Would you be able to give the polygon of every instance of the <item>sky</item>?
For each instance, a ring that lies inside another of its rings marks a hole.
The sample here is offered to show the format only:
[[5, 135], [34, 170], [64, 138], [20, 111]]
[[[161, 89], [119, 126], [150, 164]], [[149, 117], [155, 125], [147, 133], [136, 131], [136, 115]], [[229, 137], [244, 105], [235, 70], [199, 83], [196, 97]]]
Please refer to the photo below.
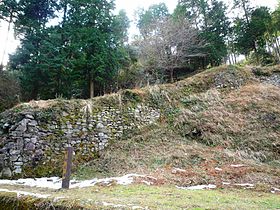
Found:
[[[131, 27], [129, 31], [130, 37], [134, 37], [132, 36], [137, 33], [137, 29], [134, 22], [135, 18], [135, 12], [137, 8], [141, 8], [148, 9], [149, 6], [153, 4], [157, 4], [163, 2], [166, 4], [170, 12], [172, 12], [176, 6], [177, 2], [177, 0], [115, 0], [116, 8], [116, 14], [119, 10], [123, 9], [125, 10], [129, 18], [132, 22], [131, 21]], [[4, 66], [8, 61], [8, 54], [13, 53], [19, 44], [19, 41], [16, 40], [13, 35], [13, 31], [11, 30], [10, 34], [7, 35], [8, 24], [3, 22], [0, 22], [0, 64], [1, 62], [4, 54]], [[267, 6], [271, 8], [275, 8], [277, 4], [278, 0], [251, 0], [252, 4], [256, 6]], [[4, 49], [7, 49], [5, 55], [4, 53]], [[228, 4], [228, 0], [224, 0], [226, 4], [227, 2]]]

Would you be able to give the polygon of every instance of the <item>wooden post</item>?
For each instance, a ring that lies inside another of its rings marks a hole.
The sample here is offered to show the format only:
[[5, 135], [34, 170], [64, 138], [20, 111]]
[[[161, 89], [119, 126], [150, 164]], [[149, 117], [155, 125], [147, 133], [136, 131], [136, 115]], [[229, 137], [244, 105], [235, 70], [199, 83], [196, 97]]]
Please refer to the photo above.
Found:
[[65, 150], [65, 155], [63, 169], [62, 186], [63, 189], [69, 189], [70, 185], [71, 170], [72, 166], [73, 149], [73, 147], [67, 147], [66, 152]]

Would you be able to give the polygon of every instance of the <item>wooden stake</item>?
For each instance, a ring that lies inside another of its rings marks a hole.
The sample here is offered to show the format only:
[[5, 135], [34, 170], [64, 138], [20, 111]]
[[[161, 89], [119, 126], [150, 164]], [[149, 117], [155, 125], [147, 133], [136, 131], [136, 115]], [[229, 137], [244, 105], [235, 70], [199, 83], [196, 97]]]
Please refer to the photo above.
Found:
[[72, 165], [73, 149], [73, 147], [67, 147], [65, 152], [65, 156], [63, 168], [62, 186], [63, 189], [69, 189], [70, 185], [70, 181]]

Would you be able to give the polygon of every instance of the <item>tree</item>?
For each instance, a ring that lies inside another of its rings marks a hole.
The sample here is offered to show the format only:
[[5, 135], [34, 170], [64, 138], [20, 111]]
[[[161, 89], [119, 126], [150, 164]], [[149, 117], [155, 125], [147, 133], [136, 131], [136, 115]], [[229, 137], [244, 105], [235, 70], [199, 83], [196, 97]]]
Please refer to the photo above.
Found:
[[[198, 33], [196, 29], [185, 19], [179, 19], [175, 20], [171, 18], [168, 18], [164, 21], [156, 22], [157, 28], [157, 32], [150, 34], [144, 38], [140, 39], [137, 44], [140, 50], [141, 61], [145, 67], [147, 72], [155, 76], [159, 79], [157, 74], [169, 75], [169, 81], [172, 82], [174, 81], [174, 69], [181, 68], [187, 66], [190, 62], [191, 58], [196, 56], [203, 55], [199, 52], [201, 52], [202, 44], [198, 37]], [[155, 28], [151, 24], [150, 27]]]
[[249, 24], [249, 20], [251, 15], [252, 9], [252, 7], [250, 5], [250, 0], [234, 0], [234, 7], [232, 8], [236, 9], [237, 8], [243, 10], [246, 23], [247, 24]]
[[126, 55], [123, 60], [122, 67], [119, 71], [118, 73], [117, 82], [117, 88], [124, 89], [131, 89], [137, 87], [142, 87], [145, 83], [145, 72], [143, 67], [141, 63], [138, 61], [139, 57], [139, 52], [137, 46], [129, 45], [125, 46], [126, 49], [125, 52], [127, 52]]
[[249, 24], [249, 32], [255, 41], [255, 45], [256, 44], [255, 48], [264, 48], [266, 43], [265, 41], [265, 37], [264, 36], [268, 28], [268, 27], [272, 20], [269, 10], [267, 7], [261, 7], [254, 10], [251, 15], [251, 20]]
[[270, 24], [268, 27], [268, 31], [267, 33], [270, 44], [274, 52], [274, 54], [279, 64], [280, 60], [280, 44], [279, 40], [280, 24], [280, 1], [279, 4], [275, 11], [274, 10], [271, 16], [272, 19]]
[[211, 66], [217, 66], [221, 64], [226, 57], [227, 55], [227, 47], [225, 41], [226, 40], [228, 35], [229, 35], [229, 27], [230, 23], [227, 16], [226, 15], [226, 9], [227, 9], [224, 3], [214, 0], [212, 0], [209, 10], [207, 13], [207, 24], [203, 30], [202, 35], [204, 38], [208, 43], [208, 51], [207, 49], [209, 62], [211, 63]]
[[[93, 96], [106, 91], [106, 85], [112, 84], [117, 71], [122, 63], [121, 58], [124, 53], [124, 44], [127, 40], [127, 28], [129, 24], [128, 18], [122, 10], [119, 15], [113, 15], [114, 3], [110, 0], [70, 0], [56, 1], [42, 0], [38, 1], [32, 0], [21, 0], [20, 8], [18, 17], [15, 22], [16, 30], [21, 40], [21, 45], [15, 54], [11, 56], [10, 69], [17, 70], [22, 72], [21, 83], [22, 84], [26, 99], [35, 99], [39, 97], [43, 99], [54, 98], [60, 96], [68, 98], [74, 97], [85, 98]], [[59, 23], [55, 25], [50, 25], [46, 23], [55, 18], [55, 14], [60, 12], [62, 16]]]
[[204, 0], [179, 0], [177, 6], [175, 10], [175, 14], [179, 15], [183, 15], [183, 17], [187, 18], [190, 22], [194, 23], [197, 29], [199, 29], [201, 26], [206, 25], [207, 21], [206, 20], [207, 16], [206, 13], [208, 5], [208, 3]]
[[88, 86], [85, 90], [89, 97], [93, 97], [95, 95], [94, 90], [96, 83], [103, 84], [106, 76], [110, 75], [115, 68], [114, 67], [115, 62], [114, 57], [115, 50], [113, 40], [111, 34], [111, 26], [113, 22], [113, 18], [111, 12], [113, 9], [113, 3], [110, 1], [90, 1], [80, 0], [78, 1], [72, 1], [69, 8], [67, 24], [71, 29], [71, 36], [70, 38], [71, 42], [70, 46], [73, 50], [74, 66], [74, 71], [77, 71], [81, 77], [81, 80], [87, 81]]
[[210, 1], [204, 0], [190, 0], [192, 1], [184, 0], [180, 0], [178, 4], [176, 12], [181, 14], [179, 15], [185, 14], [184, 18], [187, 18], [190, 22], [194, 24], [196, 28], [200, 31], [200, 35], [207, 43], [205, 51], [208, 55], [207, 58], [208, 62], [211, 66], [215, 66], [220, 65], [225, 57], [227, 57], [227, 50], [225, 41], [227, 36], [228, 36], [230, 23], [226, 14], [227, 7], [223, 2], [215, 0]]
[[268, 31], [268, 37], [270, 37], [268, 30], [271, 24], [272, 19], [268, 8], [266, 7], [261, 7], [254, 9], [251, 13], [251, 15], [248, 20], [249, 21], [247, 24], [247, 20], [237, 19], [235, 22], [236, 44], [237, 48], [239, 52], [244, 54], [248, 57], [251, 52], [254, 51], [256, 57], [256, 61], [259, 65], [260, 61], [260, 58], [261, 54], [266, 54], [266, 49], [265, 49], [267, 42], [266, 34]]
[[113, 28], [113, 34], [115, 34], [117, 42], [119, 42], [119, 45], [123, 45], [128, 42], [128, 29], [130, 26], [130, 20], [129, 20], [125, 11], [126, 10], [120, 10], [118, 14], [114, 19]]
[[45, 78], [43, 62], [42, 57], [40, 52], [42, 45], [42, 41], [47, 34], [44, 33], [44, 30], [49, 19], [54, 16], [54, 10], [55, 2], [47, 0], [22, 0], [18, 2], [17, 15], [14, 21], [16, 33], [20, 39], [21, 43], [21, 46], [12, 58], [15, 58], [11, 62], [10, 66], [12, 66], [16, 70], [22, 71], [21, 81], [23, 92], [28, 93], [24, 95], [26, 99], [37, 98], [40, 92], [40, 88], [44, 85]]
[[[141, 34], [144, 37], [148, 36], [151, 33], [156, 30], [157, 26], [158, 25], [154, 23], [158, 23], [165, 20], [169, 15], [168, 9], [166, 5], [163, 3], [159, 3], [161, 4], [156, 4], [152, 5], [147, 9], [149, 10], [144, 10], [143, 8], [138, 10], [137, 15], [138, 15], [137, 26], [138, 27]], [[154, 28], [150, 27], [152, 26], [156, 27]]]

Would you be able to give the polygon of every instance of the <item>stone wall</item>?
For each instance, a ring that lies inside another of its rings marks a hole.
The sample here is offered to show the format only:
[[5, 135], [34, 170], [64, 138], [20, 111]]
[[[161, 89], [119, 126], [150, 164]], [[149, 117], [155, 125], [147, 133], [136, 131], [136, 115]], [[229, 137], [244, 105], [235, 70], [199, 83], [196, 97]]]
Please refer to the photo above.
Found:
[[66, 147], [70, 145], [74, 147], [75, 152], [74, 156], [79, 163], [88, 161], [96, 156], [96, 154], [110, 144], [111, 141], [118, 140], [126, 133], [145, 126], [156, 123], [160, 116], [160, 111], [142, 103], [135, 103], [130, 106], [99, 106], [97, 107], [90, 102], [80, 101], [77, 100], [72, 103], [70, 101], [66, 102], [56, 103], [51, 106], [34, 108], [29, 106], [25, 108], [15, 108], [0, 115], [0, 173], [1, 177], [15, 177], [35, 175], [40, 176], [55, 175], [61, 168], [57, 168], [62, 163], [63, 153]]

